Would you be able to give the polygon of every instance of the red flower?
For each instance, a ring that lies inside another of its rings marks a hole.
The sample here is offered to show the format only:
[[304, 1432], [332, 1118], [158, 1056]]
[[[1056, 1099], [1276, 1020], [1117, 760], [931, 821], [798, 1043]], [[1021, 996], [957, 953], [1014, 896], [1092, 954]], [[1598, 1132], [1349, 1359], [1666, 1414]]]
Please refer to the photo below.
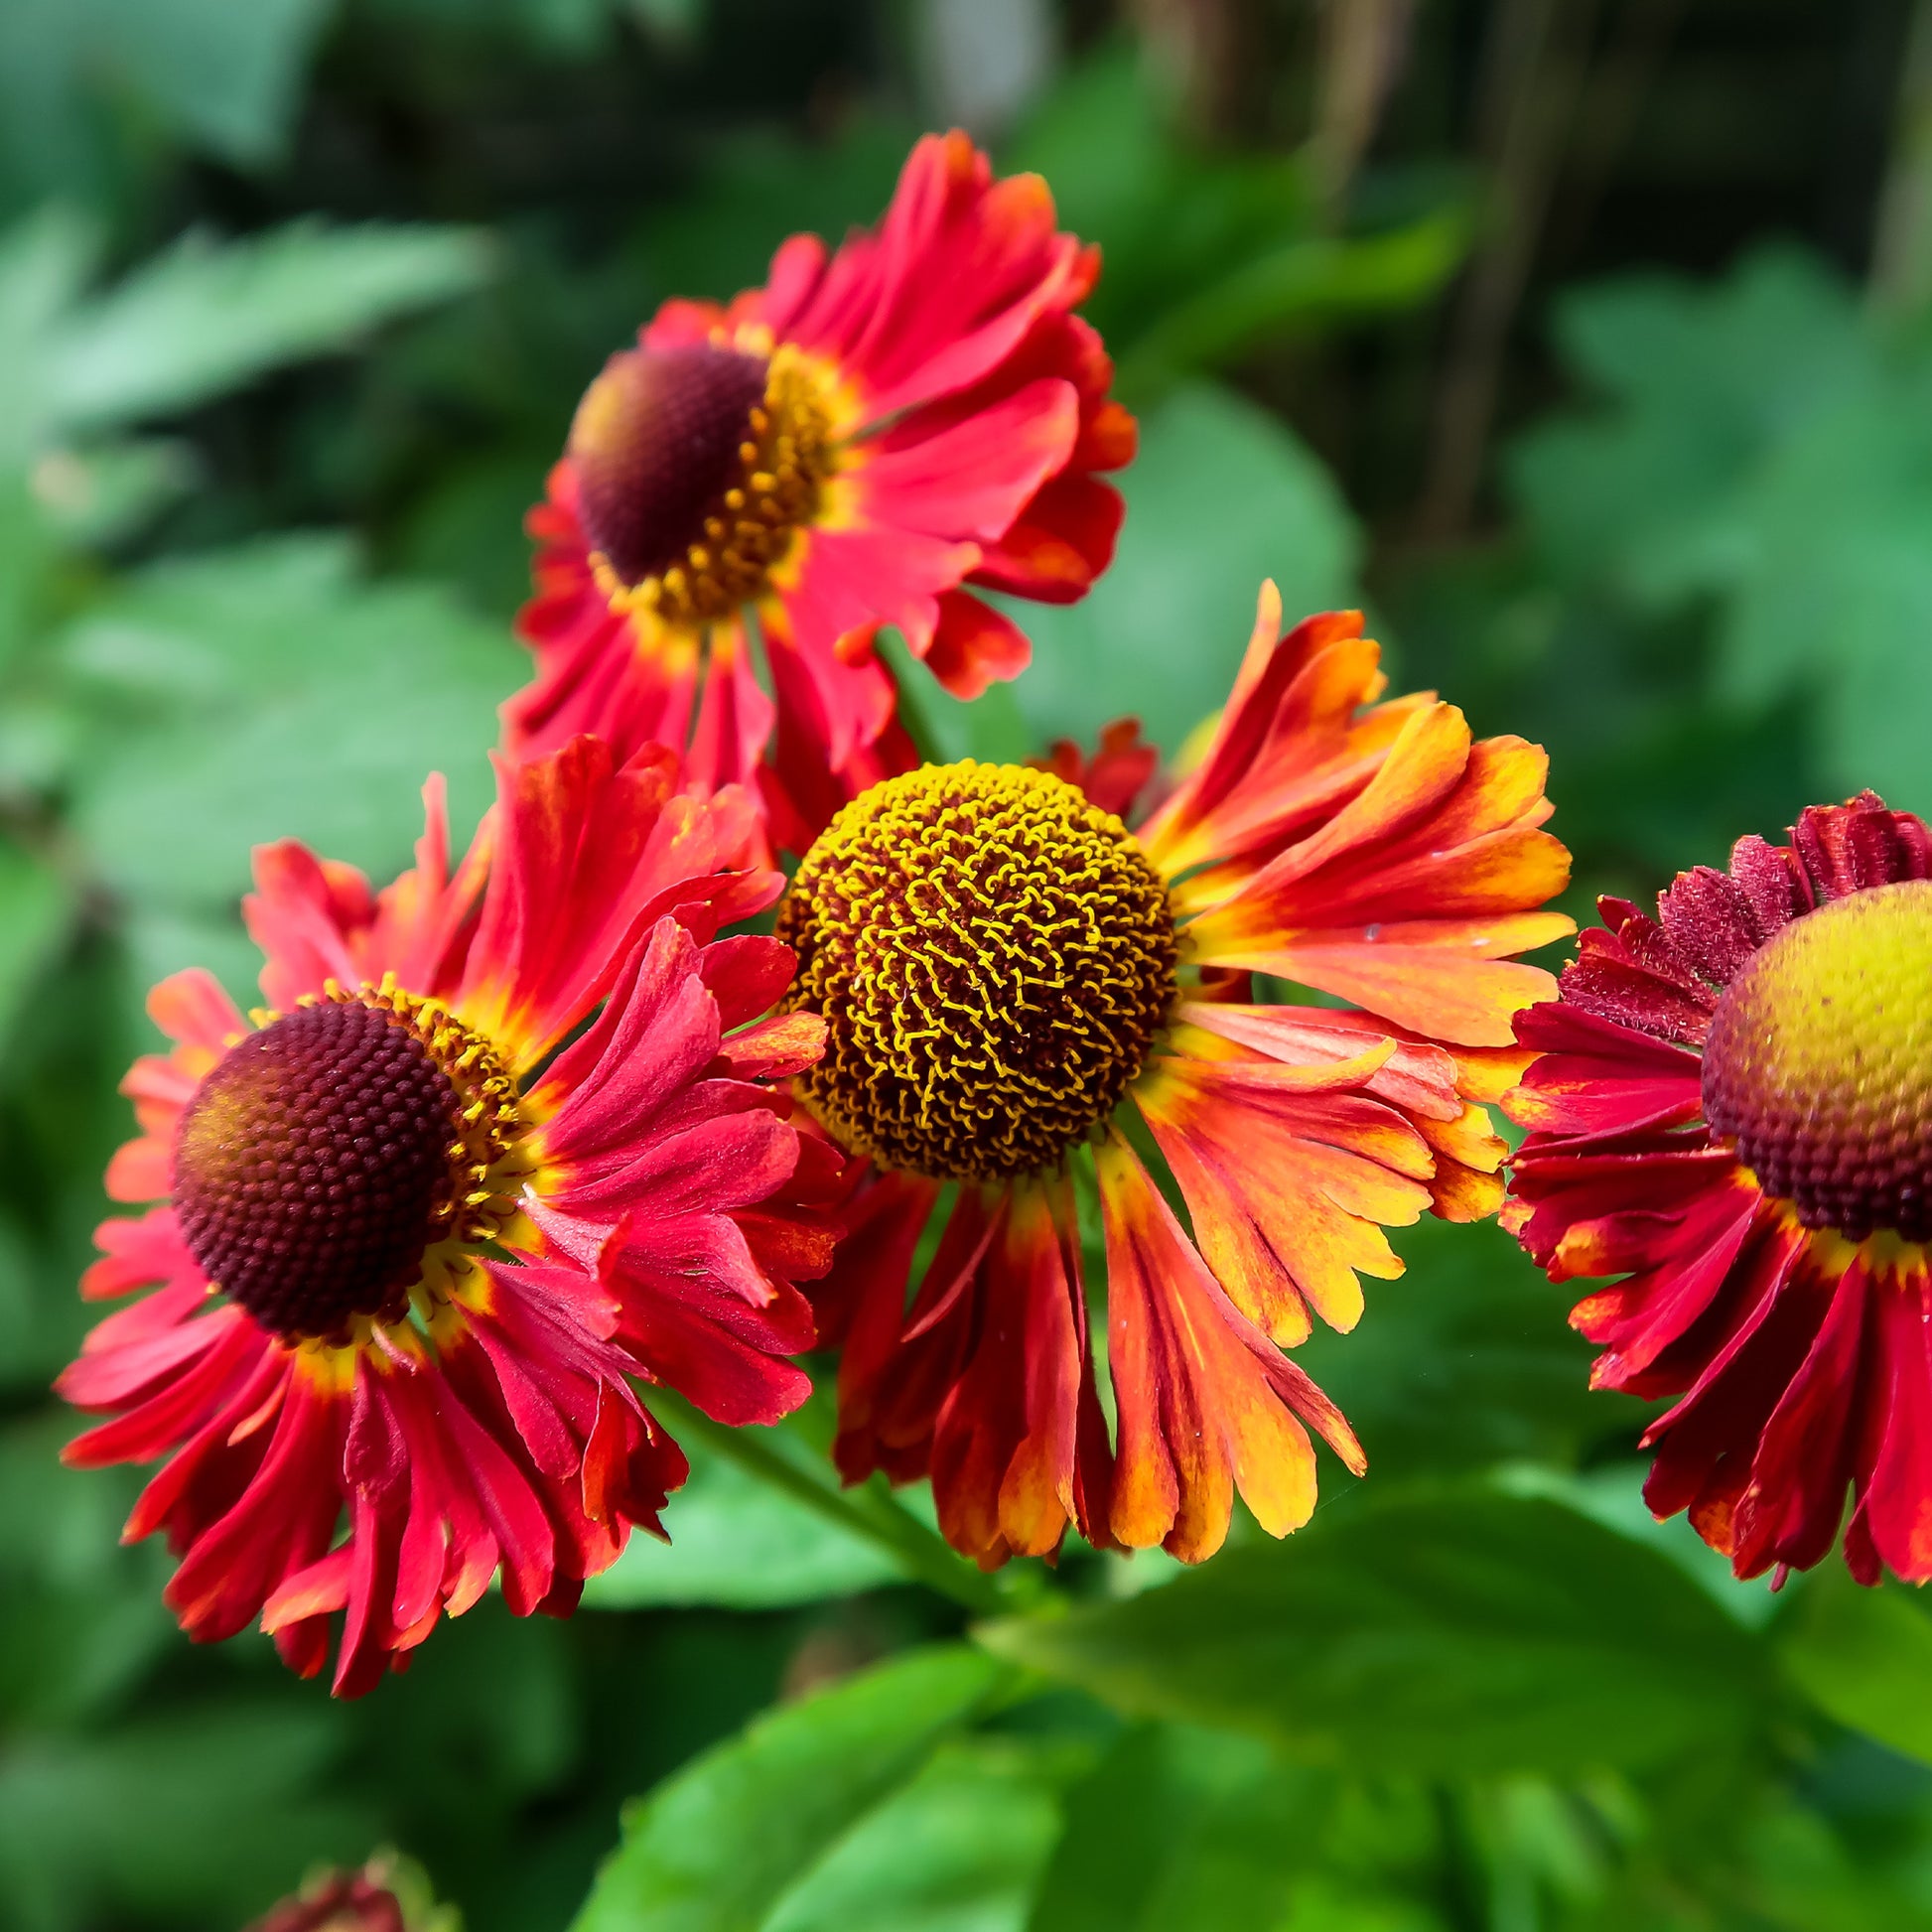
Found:
[[[814, 236], [793, 236], [775, 254], [767, 283], [727, 305], [671, 301], [586, 391], [542, 505], [531, 513], [537, 592], [519, 621], [539, 660], [536, 681], [504, 707], [506, 743], [521, 754], [594, 730], [627, 748], [649, 739], [685, 745], [694, 785], [759, 779], [779, 842], [801, 849], [847, 796], [912, 760], [873, 639], [890, 623], [954, 695], [970, 698], [1029, 662], [1027, 637], [964, 585], [1057, 603], [1079, 599], [1110, 561], [1122, 510], [1118, 494], [1095, 477], [1132, 458], [1135, 422], [1108, 394], [1112, 366], [1093, 331], [1070, 313], [1095, 283], [1098, 253], [1055, 229], [1052, 198], [1037, 176], [993, 180], [989, 162], [958, 132], [916, 145], [882, 223], [830, 254]], [[770, 696], [754, 666], [754, 641], [763, 649]]]
[[398, 1893], [398, 1886], [414, 1892], [424, 1889], [414, 1872], [398, 1873], [391, 1858], [373, 1860], [361, 1869], [327, 1871], [304, 1885], [299, 1895], [285, 1899], [246, 1928], [246, 1932], [428, 1932], [431, 1925], [454, 1928], [454, 1915], [440, 1911], [408, 1911]]
[[302, 1896], [284, 1901], [251, 1926], [248, 1932], [408, 1932], [400, 1903], [390, 1890], [361, 1873], [337, 1873], [308, 1888]]
[[[1543, 755], [1516, 739], [1473, 742], [1460, 712], [1427, 697], [1376, 703], [1384, 683], [1356, 613], [1314, 618], [1280, 637], [1280, 601], [1268, 586], [1246, 661], [1207, 755], [1136, 833], [1098, 801], [1127, 805], [1151, 766], [1130, 733], [1111, 732], [1093, 765], [1060, 747], [1053, 772], [964, 763], [888, 778], [841, 811], [805, 858], [778, 914], [800, 963], [789, 1003], [827, 1021], [826, 1052], [793, 1083], [828, 1135], [857, 1156], [847, 1238], [818, 1296], [824, 1337], [843, 1341], [837, 1461], [846, 1478], [930, 1476], [944, 1534], [983, 1565], [1055, 1550], [1071, 1521], [1092, 1541], [1208, 1556], [1224, 1539], [1237, 1486], [1264, 1527], [1279, 1535], [1306, 1521], [1315, 1497], [1311, 1427], [1359, 1471], [1361, 1450], [1335, 1407], [1281, 1351], [1307, 1338], [1314, 1314], [1345, 1330], [1363, 1309], [1358, 1276], [1400, 1273], [1382, 1226], [1494, 1211], [1503, 1154], [1484, 1109], [1521, 1071], [1510, 1016], [1554, 987], [1548, 975], [1506, 957], [1572, 929], [1539, 905], [1565, 883], [1568, 855], [1544, 830]], [[1075, 1177], [1091, 1158], [1105, 1246], [1107, 1354], [1117, 1421], [1110, 1447], [1089, 1347]], [[1257, 977], [1341, 997], [1344, 1008], [1255, 1003]], [[1170, 1167], [1192, 1224], [1185, 1229], [1145, 1165], [1150, 1142]], [[944, 1227], [908, 1310], [913, 1253], [936, 1207]]]
[[1643, 1439], [1658, 1453], [1644, 1495], [1659, 1518], [1681, 1510], [1741, 1577], [1816, 1564], [1830, 1551], [1852, 1493], [1843, 1549], [1855, 1577], [1871, 1584], [1885, 1566], [1915, 1583], [1932, 1578], [1932, 830], [1867, 793], [1844, 805], [1807, 808], [1784, 848], [1741, 839], [1726, 874], [1701, 867], [1676, 879], [1651, 919], [1623, 899], [1600, 900], [1607, 929], [1586, 930], [1557, 1000], [1520, 1016], [1519, 1038], [1542, 1053], [1505, 1107], [1530, 1132], [1516, 1161], [1507, 1220], [1551, 1279], [1618, 1277], [1578, 1304], [1571, 1321], [1602, 1349], [1591, 1380], [1647, 1398], [1678, 1398]]
[[159, 1288], [98, 1325], [59, 1386], [75, 1405], [114, 1416], [69, 1446], [81, 1466], [166, 1456], [126, 1526], [130, 1540], [164, 1529], [181, 1560], [166, 1596], [191, 1637], [220, 1640], [259, 1616], [291, 1667], [310, 1676], [328, 1659], [333, 1613], [345, 1612], [334, 1688], [357, 1695], [499, 1576], [511, 1611], [566, 1613], [638, 1523], [661, 1535], [659, 1512], [687, 1465], [629, 1385], [632, 1375], [672, 1385], [721, 1421], [771, 1422], [804, 1398], [806, 1378], [783, 1359], [812, 1341], [811, 1311], [793, 1282], [825, 1267], [830, 1239], [802, 1205], [828, 1166], [758, 1081], [796, 1071], [818, 1048], [818, 1023], [795, 1017], [753, 1024], [786, 985], [790, 957], [768, 938], [711, 939], [717, 927], [770, 903], [779, 880], [739, 866], [754, 824], [742, 794], [703, 805], [676, 794], [676, 762], [660, 751], [616, 769], [604, 745], [582, 738], [540, 763], [499, 767], [499, 801], [452, 874], [439, 780], [415, 867], [378, 895], [357, 872], [290, 843], [260, 849], [246, 919], [266, 958], [260, 981], [272, 1008], [244, 1021], [208, 973], [189, 970], [156, 986], [148, 1009], [175, 1048], [137, 1061], [125, 1082], [143, 1130], [109, 1165], [112, 1197], [164, 1204], [102, 1225], [85, 1296]]

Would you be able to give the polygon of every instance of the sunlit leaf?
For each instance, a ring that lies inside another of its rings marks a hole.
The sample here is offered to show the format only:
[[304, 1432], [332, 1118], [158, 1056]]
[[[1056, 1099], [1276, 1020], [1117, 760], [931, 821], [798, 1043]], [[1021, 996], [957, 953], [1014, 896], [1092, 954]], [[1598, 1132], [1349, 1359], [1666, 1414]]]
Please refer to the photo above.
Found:
[[844, 1835], [915, 1777], [943, 1738], [989, 1705], [1006, 1675], [995, 1661], [963, 1648], [917, 1651], [770, 1715], [669, 1780], [627, 1814], [622, 1844], [605, 1864], [573, 1932], [758, 1932], [787, 1892], [818, 1865]]
[[1036, 1879], [1060, 1828], [1054, 1765], [1044, 1752], [1002, 1739], [964, 1739], [944, 1744], [916, 1778], [863, 1821], [781, 1900], [764, 1922], [765, 1932], [1022, 1932]]

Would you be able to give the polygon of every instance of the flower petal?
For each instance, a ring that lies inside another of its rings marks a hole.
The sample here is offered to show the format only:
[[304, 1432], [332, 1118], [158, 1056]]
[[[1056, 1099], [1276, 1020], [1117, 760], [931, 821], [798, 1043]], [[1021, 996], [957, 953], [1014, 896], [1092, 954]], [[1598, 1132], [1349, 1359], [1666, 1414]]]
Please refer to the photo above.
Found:
[[1225, 1540], [1236, 1486], [1266, 1532], [1280, 1537], [1307, 1521], [1315, 1503], [1315, 1465], [1303, 1422], [1311, 1423], [1358, 1473], [1365, 1464], [1344, 1420], [1301, 1371], [1280, 1357], [1223, 1296], [1131, 1149], [1113, 1136], [1097, 1155], [1109, 1267], [1108, 1350], [1118, 1415], [1117, 1458], [1110, 1516], [1112, 1533], [1129, 1548], [1159, 1543], [1186, 1562], [1202, 1561]]

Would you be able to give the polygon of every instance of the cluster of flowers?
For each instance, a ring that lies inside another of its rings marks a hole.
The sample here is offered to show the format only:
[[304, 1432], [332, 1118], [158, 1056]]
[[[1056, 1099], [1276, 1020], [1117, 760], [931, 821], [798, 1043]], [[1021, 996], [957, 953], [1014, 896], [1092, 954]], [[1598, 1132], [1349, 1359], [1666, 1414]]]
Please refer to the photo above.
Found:
[[[141, 1132], [111, 1163], [108, 1192], [147, 1211], [105, 1223], [84, 1295], [146, 1294], [98, 1325], [61, 1388], [101, 1420], [69, 1449], [76, 1464], [160, 1458], [127, 1534], [165, 1533], [180, 1560], [167, 1596], [190, 1636], [217, 1640], [259, 1621], [294, 1669], [361, 1693], [496, 1580], [512, 1612], [566, 1613], [638, 1525], [655, 1533], [687, 1463], [647, 1401], [662, 1386], [727, 1426], [776, 1423], [810, 1392], [799, 1355], [838, 1349], [838, 1471], [930, 1481], [944, 1536], [983, 1566], [1056, 1553], [1065, 1535], [1202, 1560], [1223, 1542], [1235, 1493], [1278, 1536], [1311, 1515], [1316, 1434], [1359, 1472], [1355, 1436], [1288, 1351], [1362, 1312], [1361, 1279], [1400, 1272], [1384, 1228], [1503, 1207], [1506, 1155], [1489, 1103], [1525, 1126], [1509, 1222], [1554, 1277], [1624, 1275], [1577, 1310], [1606, 1385], [1683, 1398], [1657, 1425], [1652, 1496], [1752, 1572], [1819, 1560], [1855, 1490], [1846, 1554], [1861, 1577], [1932, 1575], [1932, 1386], [1923, 1242], [1932, 1237], [1932, 834], [1869, 798], [1809, 813], [1786, 850], [1744, 841], [1728, 874], [1687, 874], [1650, 918], [1617, 901], [1559, 982], [1516, 956], [1570, 933], [1541, 753], [1427, 694], [1392, 698], [1355, 613], [1284, 625], [1272, 585], [1224, 708], [1186, 768], [1165, 770], [1131, 724], [1024, 766], [919, 763], [876, 637], [887, 626], [958, 697], [1025, 668], [1027, 637], [980, 594], [1078, 599], [1110, 562], [1136, 430], [1079, 305], [1099, 270], [1035, 177], [1001, 180], [958, 134], [917, 145], [882, 223], [832, 252], [799, 236], [729, 306], [670, 302], [587, 390], [535, 512], [534, 682], [504, 705], [496, 804], [454, 862], [437, 780], [413, 867], [383, 889], [292, 843], [260, 850], [244, 916], [263, 953], [263, 1007], [245, 1017], [202, 971], [157, 986], [149, 1011], [174, 1044], [128, 1074]], [[1105, 1283], [1083, 1278], [1082, 1209], [1099, 1224]], [[776, 905], [772, 935], [719, 934]]]

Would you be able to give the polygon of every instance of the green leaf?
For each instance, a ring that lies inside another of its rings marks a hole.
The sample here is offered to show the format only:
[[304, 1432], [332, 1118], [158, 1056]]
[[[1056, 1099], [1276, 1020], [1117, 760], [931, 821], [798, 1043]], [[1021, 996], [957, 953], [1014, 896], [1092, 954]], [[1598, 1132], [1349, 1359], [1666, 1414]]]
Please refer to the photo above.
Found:
[[1291, 1910], [1274, 1932], [1447, 1932], [1448, 1920], [1420, 1902], [1386, 1894], [1380, 1887], [1340, 1884], [1319, 1876], [1298, 1885]]
[[1117, 387], [1130, 401], [1157, 392], [1189, 371], [1220, 366], [1259, 340], [1275, 338], [1345, 318], [1416, 306], [1442, 288], [1465, 252], [1469, 224], [1458, 210], [1446, 210], [1389, 232], [1361, 237], [1311, 236], [1286, 243], [1243, 263], [1169, 308], [1132, 345], [1118, 365]]
[[94, 260], [95, 242], [90, 226], [69, 207], [49, 207], [0, 232], [0, 471], [24, 466], [34, 450], [46, 406], [45, 350], [65, 315], [78, 299]]
[[[1010, 605], [1013, 616], [1034, 642], [1034, 663], [1012, 690], [1032, 750], [1062, 734], [1090, 743], [1104, 723], [1135, 714], [1171, 753], [1191, 726], [1224, 703], [1253, 623], [1256, 598], [1265, 576], [1279, 582], [1289, 618], [1356, 601], [1360, 537], [1337, 488], [1319, 462], [1275, 419], [1218, 386], [1195, 384], [1180, 388], [1144, 418], [1139, 459], [1118, 480], [1129, 508], [1115, 563], [1089, 596], [1074, 606]], [[949, 755], [959, 756], [971, 742], [972, 712], [920, 681], [914, 695]]]
[[645, 1536], [634, 1536], [617, 1565], [585, 1586], [586, 1607], [622, 1608], [667, 1604], [715, 1604], [741, 1608], [765, 1608], [820, 1600], [903, 1581], [903, 1573], [881, 1548], [850, 1534], [691, 1440], [685, 1443], [692, 1474], [668, 1513], [669, 1546]]
[[286, 835], [385, 878], [404, 865], [421, 820], [418, 792], [432, 769], [447, 773], [458, 834], [478, 817], [491, 792], [483, 751], [495, 734], [494, 706], [527, 672], [527, 661], [508, 638], [426, 585], [364, 580], [345, 542], [295, 536], [152, 567], [94, 610], [64, 639], [63, 660], [76, 695], [96, 717], [95, 740], [72, 773], [75, 825], [108, 883], [137, 906], [224, 912], [247, 885], [249, 846]]
[[843, 1836], [917, 1775], [942, 1739], [985, 1710], [1001, 1690], [1006, 1673], [992, 1660], [962, 1647], [914, 1652], [774, 1713], [681, 1771], [626, 1813], [621, 1846], [606, 1863], [575, 1925], [575, 1932], [757, 1932], [789, 1890], [818, 1865]]
[[68, 548], [100, 549], [125, 539], [189, 489], [197, 475], [193, 453], [185, 442], [158, 438], [127, 438], [88, 450], [58, 449], [47, 452], [33, 468], [34, 491], [57, 538]]
[[765, 1932], [1022, 1932], [1035, 1883], [1060, 1830], [1056, 1767], [1045, 1753], [1005, 1739], [966, 1738], [947, 1741], [913, 1781], [860, 1823], [786, 1895], [764, 1922]]
[[1826, 783], [1838, 793], [1873, 785], [1895, 805], [1932, 810], [1921, 720], [1932, 701], [1932, 660], [1920, 645], [1932, 616], [1932, 555], [1923, 538], [1932, 513], [1932, 343], [1883, 337], [1852, 289], [1822, 264], [1792, 250], [1763, 251], [1709, 289], [1645, 278], [1572, 298], [1561, 331], [1569, 357], [1604, 394], [1607, 407], [1537, 430], [1515, 452], [1512, 477], [1547, 556], [1561, 577], [1608, 589], [1654, 615], [1710, 604], [1715, 614], [1716, 694], [1739, 716], [1762, 715], [1781, 700], [1805, 699]]
[[1123, 1603], [1085, 1608], [1055, 1621], [1011, 1619], [985, 1627], [980, 1637], [997, 1654], [1084, 1688], [1124, 1711], [1261, 1732], [1308, 1760], [1440, 1775], [1644, 1764], [1749, 1733], [1767, 1674], [1762, 1649], [1670, 1561], [1555, 1503], [1471, 1483], [1328, 1509], [1295, 1537], [1228, 1550], [1201, 1571]]
[[36, 492], [71, 538], [102, 541], [181, 481], [180, 459], [155, 445], [69, 450], [59, 441], [198, 405], [285, 362], [344, 347], [368, 330], [475, 288], [491, 272], [491, 250], [482, 234], [457, 228], [368, 224], [342, 228], [304, 221], [228, 244], [192, 234], [100, 295], [81, 295], [96, 249], [90, 225], [58, 207], [19, 221], [0, 235], [0, 477], [41, 457], [33, 476]]
[[1932, 783], [1924, 754], [1924, 721], [1932, 701], [1932, 665], [1922, 644], [1932, 625], [1932, 553], [1925, 540], [1932, 509], [1932, 360], [1907, 367], [1865, 366], [1765, 460], [1738, 497], [1738, 515], [1747, 547], [1720, 631], [1719, 690], [1743, 706], [1761, 708], [1794, 689], [1815, 696], [1825, 772], [1839, 793], [1873, 785], [1895, 806], [1932, 812]]
[[[117, 1540], [137, 1486], [124, 1471], [83, 1476], [59, 1469], [60, 1447], [76, 1432], [70, 1412], [49, 1408], [0, 1430], [0, 1730], [71, 1724], [119, 1702], [179, 1635], [159, 1593], [158, 1551], [129, 1552]], [[17, 1387], [31, 1378], [40, 1395], [71, 1346], [71, 1338], [48, 1360], [49, 1332], [79, 1308], [69, 1285], [25, 1280], [34, 1258], [5, 1219], [0, 1219], [0, 1341], [7, 1349], [0, 1382]], [[23, 1311], [11, 1304], [16, 1283], [38, 1301]], [[22, 1365], [39, 1372], [23, 1377], [11, 1372]]]
[[1596, 408], [1540, 425], [1511, 451], [1509, 476], [1549, 561], [1566, 578], [1608, 577], [1648, 603], [1661, 603], [1724, 580], [1747, 561], [1751, 535], [1737, 517], [1736, 493], [1771, 450], [1838, 388], [1866, 352], [1850, 293], [1820, 264], [1795, 250], [1775, 249], [1751, 256], [1725, 282], [1704, 286], [1656, 275], [1632, 276], [1569, 295], [1558, 311], [1558, 338], [1567, 361], [1602, 398]]
[[1438, 290], [1465, 249], [1469, 221], [1459, 206], [1440, 207], [1399, 228], [1357, 235], [1325, 235], [1306, 161], [1297, 155], [1201, 151], [1178, 137], [1156, 65], [1123, 40], [1074, 67], [1036, 109], [1006, 164], [1035, 170], [1052, 188], [1062, 223], [1102, 249], [1105, 272], [1084, 308], [1116, 356], [1118, 389], [1137, 405], [1180, 377], [1222, 364], [1261, 343], [1352, 316], [1414, 307]]
[[1915, 1590], [1892, 1580], [1873, 1589], [1858, 1585], [1835, 1557], [1800, 1584], [1795, 1601], [1776, 1629], [1776, 1652], [1785, 1673], [1817, 1708], [1833, 1719], [1910, 1756], [1932, 1764], [1932, 1621]]
[[[0, 1921], [19, 1927], [74, 1927], [131, 1920], [136, 1911], [190, 1924], [229, 1925], [265, 1905], [317, 1860], [343, 1861], [365, 1854], [377, 1828], [363, 1801], [311, 1796], [341, 1732], [326, 1711], [252, 1710], [230, 1704], [143, 1722], [98, 1738], [19, 1732], [0, 1747]], [[218, 1854], [207, 1834], [209, 1819], [222, 1821]]]
[[1493, 1222], [1455, 1226], [1431, 1217], [1392, 1235], [1407, 1272], [1395, 1281], [1371, 1283], [1360, 1324], [1346, 1336], [1322, 1328], [1298, 1357], [1350, 1418], [1379, 1476], [1436, 1473], [1528, 1456], [1574, 1465], [1587, 1443], [1639, 1425], [1645, 1408], [1628, 1398], [1588, 1388], [1589, 1347], [1563, 1320], [1570, 1302]]
[[250, 0], [238, 7], [229, 0], [81, 0], [90, 19], [93, 59], [107, 62], [204, 146], [234, 161], [260, 163], [282, 148], [293, 122], [297, 91], [309, 54], [330, 12], [330, 0]]
[[1493, 1471], [1493, 1480], [1511, 1495], [1541, 1496], [1558, 1501], [1617, 1534], [1658, 1551], [1678, 1567], [1732, 1618], [1752, 1630], [1764, 1629], [1780, 1611], [1780, 1600], [1763, 1579], [1741, 1581], [1732, 1572], [1729, 1561], [1700, 1538], [1683, 1512], [1659, 1521], [1644, 1502], [1642, 1488], [1648, 1466], [1640, 1460], [1598, 1463], [1580, 1475], [1531, 1462], [1508, 1464]]
[[1035, 1899], [1028, 1932], [1277, 1932], [1289, 1903], [1293, 1877], [1315, 1851], [1310, 1809], [1319, 1794], [1309, 1771], [1283, 1763], [1263, 1741], [1173, 1725], [1129, 1728], [1089, 1777], [1068, 1794], [1066, 1826]]
[[84, 189], [110, 200], [104, 120], [143, 122], [142, 158], [151, 165], [156, 119], [197, 147], [241, 163], [260, 163], [278, 152], [293, 126], [297, 92], [310, 52], [331, 8], [324, 0], [13, 0], [0, 11], [0, 190], [70, 193]]
[[67, 882], [49, 865], [0, 834], [0, 1046], [7, 1041], [36, 979], [52, 957], [67, 931], [73, 909], [74, 897]]
[[67, 319], [48, 352], [47, 409], [51, 419], [69, 430], [85, 430], [183, 410], [235, 387], [274, 366], [343, 346], [376, 326], [475, 289], [490, 272], [490, 253], [482, 234], [461, 229], [370, 224], [334, 228], [305, 220], [244, 240], [223, 243], [192, 234]]

